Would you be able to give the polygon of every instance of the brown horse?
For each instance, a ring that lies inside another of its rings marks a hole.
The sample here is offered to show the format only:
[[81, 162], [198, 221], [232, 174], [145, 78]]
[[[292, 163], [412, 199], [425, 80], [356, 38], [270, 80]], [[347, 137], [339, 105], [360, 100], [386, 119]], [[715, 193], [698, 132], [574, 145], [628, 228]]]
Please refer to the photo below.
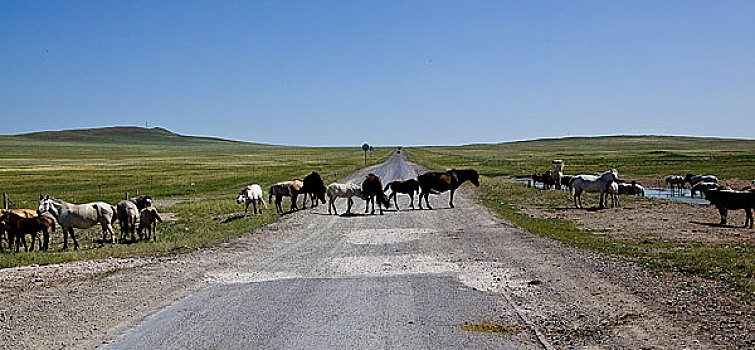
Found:
[[[15, 239], [16, 251], [18, 253], [21, 243], [23, 243], [25, 251], [33, 251], [34, 247], [35, 241], [39, 241], [39, 250], [47, 250], [48, 246], [50, 231], [55, 232], [55, 220], [49, 215], [42, 215], [30, 218], [21, 216], [12, 212], [8, 212], [0, 216], [0, 226], [9, 233], [8, 242], [9, 248], [12, 252], [12, 245]], [[28, 233], [31, 237], [31, 249], [28, 248], [25, 236]], [[38, 236], [38, 232], [42, 232], [44, 239], [44, 243], [42, 237]]]
[[390, 201], [383, 191], [382, 181], [380, 177], [370, 172], [366, 177], [362, 184], [362, 195], [366, 202], [365, 213], [368, 213], [370, 201], [372, 204], [372, 210], [371, 214], [375, 214], [375, 198], [377, 198], [380, 215], [383, 215], [383, 205], [386, 209], [390, 208]]
[[313, 171], [312, 173], [306, 176], [303, 180], [303, 186], [300, 193], [304, 194], [304, 198], [302, 204], [302, 208], [306, 210], [306, 205], [307, 197], [310, 197], [312, 204], [313, 208], [318, 206], [318, 200], [322, 202], [322, 204], [326, 204], [325, 195], [326, 191], [326, 187], [322, 178], [319, 173]]
[[390, 188], [392, 191], [388, 198], [390, 202], [390, 197], [392, 197], [397, 210], [400, 210], [396, 199], [398, 193], [402, 193], [410, 195], [411, 199], [410, 207], [414, 210], [414, 204], [413, 204], [415, 192], [419, 194], [419, 182], [415, 179], [409, 179], [407, 180], [396, 180], [389, 183], [386, 186], [383, 191], [386, 191]]
[[430, 193], [437, 194], [451, 190], [449, 205], [454, 209], [453, 198], [455, 190], [464, 182], [469, 181], [479, 188], [479, 176], [477, 171], [471, 169], [465, 170], [459, 170], [453, 169], [446, 172], [428, 172], [419, 176], [418, 180], [421, 190], [419, 198], [419, 206], [422, 210], [422, 198], [424, 197], [428, 208], [431, 209], [428, 198]]

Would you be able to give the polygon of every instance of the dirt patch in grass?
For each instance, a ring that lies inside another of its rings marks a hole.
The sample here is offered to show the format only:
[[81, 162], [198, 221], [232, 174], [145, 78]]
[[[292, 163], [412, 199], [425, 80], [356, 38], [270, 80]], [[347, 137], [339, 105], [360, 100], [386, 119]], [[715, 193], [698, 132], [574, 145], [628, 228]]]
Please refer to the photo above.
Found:
[[496, 323], [488, 320], [484, 320], [478, 323], [464, 322], [458, 326], [465, 331], [474, 332], [489, 333], [494, 334], [507, 335], [511, 335], [519, 333], [524, 330], [522, 327], [518, 326]]

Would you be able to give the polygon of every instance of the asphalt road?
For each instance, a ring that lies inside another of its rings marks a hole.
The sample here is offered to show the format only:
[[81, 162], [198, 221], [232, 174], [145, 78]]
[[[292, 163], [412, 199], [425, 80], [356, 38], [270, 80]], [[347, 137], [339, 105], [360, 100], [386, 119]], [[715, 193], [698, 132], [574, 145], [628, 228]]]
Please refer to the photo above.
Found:
[[[447, 209], [448, 194], [430, 197], [437, 210], [409, 210], [407, 195], [398, 196], [402, 211], [390, 210], [384, 215], [363, 215], [364, 202], [358, 199], [354, 216], [327, 215], [327, 205], [285, 218], [277, 231], [264, 232], [287, 237], [274, 248], [241, 257], [224, 267], [207, 272], [208, 287], [145, 319], [140, 325], [124, 334], [111, 348], [116, 349], [257, 348], [266, 349], [359, 348], [395, 349], [444, 348], [510, 348], [514, 349], [543, 348], [530, 325], [525, 322], [501, 293], [486, 290], [485, 286], [500, 280], [500, 263], [493, 259], [480, 259], [489, 237], [475, 240], [459, 239], [470, 228], [483, 235], [479, 227], [492, 224], [471, 201], [463, 196], [456, 197], [456, 209]], [[375, 172], [386, 181], [416, 177], [415, 169], [399, 153], [380, 166], [369, 168], [345, 180], [358, 183], [366, 172]], [[486, 324], [500, 326], [500, 333], [482, 332]], [[345, 211], [345, 199], [340, 199], [339, 209]]]

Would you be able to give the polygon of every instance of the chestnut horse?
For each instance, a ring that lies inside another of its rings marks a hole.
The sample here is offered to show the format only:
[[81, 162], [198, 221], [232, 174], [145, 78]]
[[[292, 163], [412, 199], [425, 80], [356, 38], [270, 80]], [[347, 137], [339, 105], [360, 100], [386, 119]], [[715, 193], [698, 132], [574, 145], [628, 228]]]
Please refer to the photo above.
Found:
[[366, 177], [362, 184], [362, 195], [366, 202], [365, 213], [368, 213], [370, 201], [372, 204], [372, 210], [371, 214], [375, 214], [375, 198], [377, 198], [380, 215], [383, 215], [383, 205], [386, 209], [390, 208], [390, 201], [383, 191], [382, 181], [380, 177], [370, 172]]
[[449, 205], [454, 209], [453, 198], [455, 190], [464, 182], [469, 181], [477, 187], [479, 187], [479, 176], [477, 171], [471, 169], [463, 170], [452, 169], [446, 172], [428, 172], [419, 176], [418, 180], [421, 190], [419, 198], [419, 208], [422, 209], [422, 198], [424, 197], [428, 208], [431, 209], [428, 198], [430, 193], [437, 194], [451, 190]]
[[419, 194], [419, 182], [415, 179], [410, 179], [406, 180], [395, 180], [389, 183], [385, 187], [383, 191], [386, 191], [390, 188], [393, 192], [388, 196], [389, 202], [391, 197], [392, 197], [397, 210], [400, 210], [396, 198], [398, 193], [402, 193], [410, 195], [411, 199], [410, 206], [414, 210], [414, 204], [413, 204], [415, 192]]

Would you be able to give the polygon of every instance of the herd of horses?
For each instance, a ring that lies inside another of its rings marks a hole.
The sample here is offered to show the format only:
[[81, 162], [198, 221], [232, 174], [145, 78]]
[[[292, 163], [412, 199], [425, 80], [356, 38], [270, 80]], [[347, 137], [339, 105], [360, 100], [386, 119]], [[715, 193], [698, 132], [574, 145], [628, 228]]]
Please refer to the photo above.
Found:
[[[56, 224], [60, 226], [63, 232], [63, 250], [68, 249], [68, 238], [70, 234], [75, 250], [79, 246], [74, 229], [88, 229], [100, 223], [102, 229], [102, 243], [107, 242], [109, 233], [113, 244], [117, 242], [113, 226], [116, 222], [120, 222], [121, 231], [120, 242], [126, 242], [129, 237], [132, 242], [137, 240], [134, 234], [138, 233], [139, 240], [157, 240], [157, 233], [156, 228], [157, 222], [162, 222], [162, 218], [153, 206], [153, 198], [149, 196], [141, 196], [120, 202], [115, 206], [102, 201], [80, 204], [74, 204], [49, 196], [40, 195], [39, 204], [36, 211], [29, 209], [15, 209], [7, 210], [3, 209], [0, 215], [0, 250], [4, 250], [2, 241], [6, 240], [9, 251], [19, 251], [22, 244], [25, 251], [34, 251], [35, 240], [39, 242], [39, 251], [48, 251], [50, 233], [55, 232]], [[31, 236], [31, 247], [29, 248], [26, 241], [26, 235]]]
[[[544, 190], [553, 187], [559, 189], [565, 186], [570, 192], [573, 197], [575, 207], [582, 208], [582, 200], [581, 196], [583, 192], [591, 192], [600, 193], [599, 210], [607, 207], [606, 199], [610, 195], [612, 207], [620, 204], [618, 195], [624, 194], [644, 196], [644, 188], [635, 181], [628, 183], [620, 180], [616, 168], [597, 175], [576, 175], [572, 176], [563, 174], [563, 161], [557, 159], [554, 171], [531, 175], [532, 182], [542, 182]], [[697, 175], [688, 173], [684, 177], [676, 175], [666, 177], [665, 181], [672, 192], [684, 189], [686, 184], [689, 184], [692, 198], [697, 193], [703, 194], [708, 201], [718, 209], [720, 216], [720, 225], [726, 225], [729, 210], [744, 210], [746, 215], [744, 227], [753, 228], [753, 211], [755, 211], [755, 181], [750, 185], [738, 190], [718, 184], [718, 177], [711, 175]]]
[[[268, 202], [272, 204], [274, 196], [276, 213], [284, 213], [281, 204], [283, 197], [290, 197], [291, 201], [290, 211], [298, 210], [298, 196], [303, 195], [302, 209], [306, 209], [306, 202], [309, 197], [312, 207], [316, 207], [319, 202], [325, 205], [327, 196], [329, 214], [338, 214], [335, 203], [338, 198], [347, 198], [347, 209], [346, 214], [351, 214], [354, 196], [365, 201], [365, 213], [375, 214], [376, 202], [379, 213], [383, 216], [383, 208], [389, 209], [391, 205], [390, 201], [392, 197], [398, 211], [397, 194], [408, 194], [411, 199], [410, 207], [414, 209], [414, 198], [417, 193], [419, 209], [423, 209], [422, 202], [423, 197], [428, 209], [432, 209], [429, 200], [429, 195], [450, 191], [449, 207], [454, 208], [453, 199], [455, 190], [464, 182], [469, 181], [479, 188], [479, 176], [477, 171], [469, 169], [465, 170], [453, 169], [445, 172], [427, 172], [414, 179], [395, 180], [383, 186], [381, 177], [373, 173], [366, 175], [361, 185], [352, 183], [333, 183], [327, 186], [319, 173], [313, 171], [303, 179], [297, 179], [279, 182], [270, 187], [268, 193]], [[257, 184], [252, 184], [242, 189], [237, 199], [237, 204], [245, 203], [244, 216], [248, 215], [249, 204], [253, 204], [253, 214], [260, 214], [265, 204], [261, 187]], [[391, 190], [390, 195], [386, 195], [387, 190]]]

